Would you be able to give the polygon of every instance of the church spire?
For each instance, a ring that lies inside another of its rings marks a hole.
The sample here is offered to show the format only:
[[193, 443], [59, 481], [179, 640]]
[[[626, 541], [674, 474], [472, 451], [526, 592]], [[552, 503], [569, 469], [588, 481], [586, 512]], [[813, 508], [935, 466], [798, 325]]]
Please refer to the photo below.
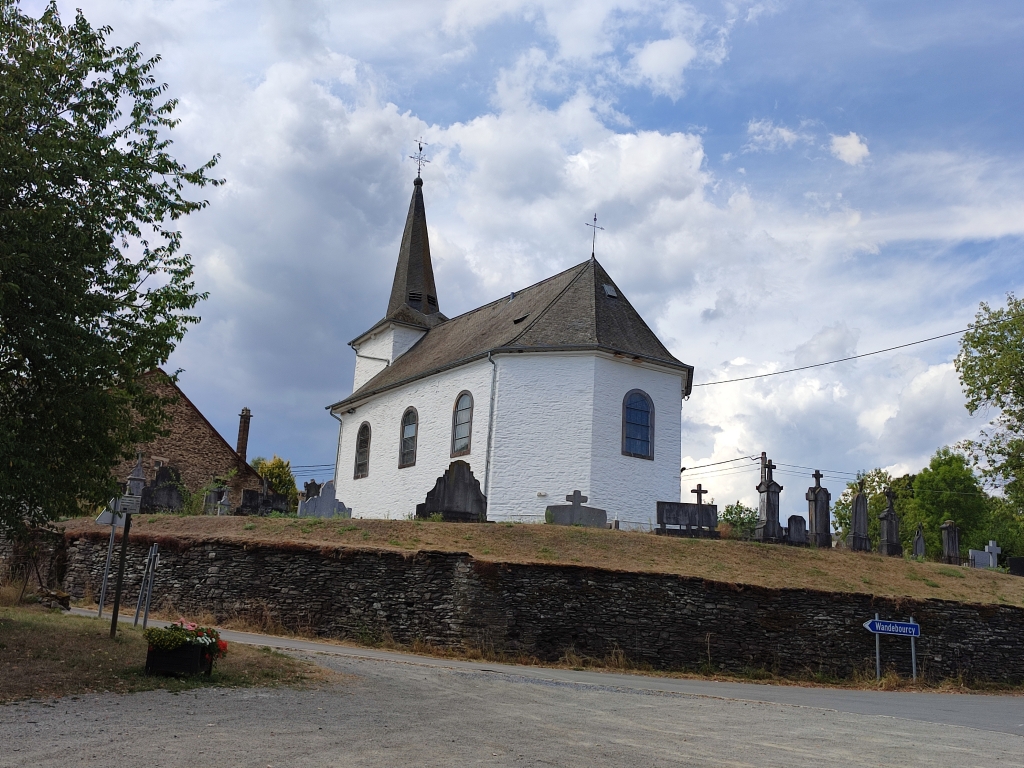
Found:
[[392, 290], [386, 316], [393, 316], [404, 304], [426, 315], [438, 314], [439, 310], [431, 260], [422, 190], [423, 181], [418, 175], [414, 182], [414, 187], [402, 241]]

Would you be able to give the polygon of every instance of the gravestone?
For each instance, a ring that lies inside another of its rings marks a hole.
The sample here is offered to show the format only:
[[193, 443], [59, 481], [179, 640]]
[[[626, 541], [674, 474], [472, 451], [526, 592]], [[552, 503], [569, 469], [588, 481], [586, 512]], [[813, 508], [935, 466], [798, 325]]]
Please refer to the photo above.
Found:
[[786, 533], [786, 543], [795, 546], [808, 546], [807, 524], [803, 516], [793, 515], [788, 518], [788, 527]]
[[1008, 557], [1007, 560], [1010, 574], [1024, 577], [1024, 557]]
[[765, 452], [761, 453], [761, 481], [756, 488], [760, 495], [758, 521], [755, 530], [755, 540], [772, 543], [782, 543], [785, 536], [779, 520], [779, 495], [783, 487], [773, 479], [773, 470], [777, 468], [766, 456]]
[[309, 482], [304, 483], [304, 492], [305, 500], [309, 500], [318, 497], [325, 484], [319, 484], [312, 478]]
[[658, 501], [656, 506], [658, 527], [654, 530], [657, 535], [677, 536], [695, 538], [721, 538], [718, 530], [717, 505]]
[[336, 499], [335, 487], [333, 479], [317, 487], [317, 494], [311, 498], [307, 497], [298, 503], [298, 517], [334, 518], [351, 519], [351, 509], [347, 508], [344, 504]]
[[440, 514], [444, 522], [465, 522], [482, 523], [486, 522], [487, 499], [481, 490], [479, 481], [475, 479], [468, 463], [459, 459], [452, 462], [443, 475], [438, 478], [433, 489], [427, 493], [425, 502], [416, 506], [416, 517], [427, 518], [434, 514]]
[[568, 526], [577, 525], [587, 527], [607, 528], [607, 514], [605, 510], [596, 508], [583, 506], [584, 502], [588, 501], [588, 497], [582, 495], [579, 490], [575, 490], [572, 494], [565, 497], [571, 503], [566, 505], [552, 505], [547, 507], [545, 511], [545, 522], [549, 524]]
[[926, 550], [923, 529], [923, 523], [919, 523], [913, 542], [913, 553], [914, 557], [921, 558], [925, 558]]
[[1002, 550], [998, 546], [994, 540], [990, 540], [988, 545], [982, 550], [969, 549], [969, 557], [973, 568], [983, 569], [996, 568], [998, 565], [998, 555]]
[[882, 555], [903, 557], [903, 550], [899, 533], [899, 519], [894, 507], [895, 494], [891, 488], [886, 488], [885, 493], [887, 500], [887, 506], [884, 512], [879, 516], [880, 526], [880, 534], [879, 551]]
[[141, 509], [147, 511], [178, 511], [184, 506], [180, 472], [176, 467], [162, 466], [157, 471], [153, 483], [143, 488], [142, 493]]
[[241, 503], [236, 514], [247, 516], [266, 516], [274, 512], [286, 513], [290, 511], [290, 502], [286, 495], [277, 493], [271, 490], [266, 479], [263, 479], [261, 490], [243, 489]]
[[943, 551], [942, 556], [943, 562], [954, 565], [960, 565], [959, 531], [954, 521], [948, 520], [940, 527], [942, 538]]
[[851, 531], [847, 538], [847, 545], [849, 549], [856, 551], [871, 551], [872, 548], [868, 534], [868, 521], [867, 496], [864, 492], [864, 480], [859, 480], [858, 485], [859, 489], [852, 502], [851, 519]]
[[831, 495], [828, 490], [820, 485], [823, 474], [817, 469], [812, 475], [815, 480], [815, 486], [809, 487], [805, 497], [808, 502], [808, 533], [809, 543], [813, 546], [825, 548], [832, 548], [830, 504]]
[[230, 490], [225, 487], [219, 487], [208, 491], [204, 499], [204, 514], [209, 515], [219, 515], [221, 507], [229, 505], [229, 500]]

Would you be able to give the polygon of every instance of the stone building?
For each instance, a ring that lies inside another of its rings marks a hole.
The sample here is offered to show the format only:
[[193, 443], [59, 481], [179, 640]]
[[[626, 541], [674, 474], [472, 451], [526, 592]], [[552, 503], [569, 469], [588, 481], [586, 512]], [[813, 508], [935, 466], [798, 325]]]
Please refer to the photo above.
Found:
[[421, 179], [416, 178], [389, 302], [383, 319], [351, 342], [356, 360], [352, 394], [327, 407], [340, 423], [335, 477], [337, 497], [352, 509], [353, 516], [403, 518], [412, 513], [454, 459], [468, 462], [487, 499], [487, 519], [543, 522], [546, 507], [576, 490], [625, 524], [646, 525], [656, 518], [656, 502], [680, 500], [681, 400], [691, 392], [693, 368], [672, 356], [595, 258], [452, 319], [441, 313], [432, 270]]
[[[194, 493], [218, 479], [227, 478], [228, 500], [232, 511], [243, 505], [243, 491], [259, 494], [262, 489], [262, 479], [246, 461], [250, 414], [249, 408], [242, 408], [237, 445], [234, 450], [206, 418], [164, 371], [158, 369], [145, 374], [146, 385], [154, 392], [174, 402], [165, 408], [169, 418], [164, 427], [169, 433], [137, 448], [141, 453], [148, 487], [156, 487], [158, 472], [164, 479], [171, 470], [180, 476], [180, 484]], [[123, 481], [134, 467], [135, 461], [124, 461], [114, 471], [116, 477]]]

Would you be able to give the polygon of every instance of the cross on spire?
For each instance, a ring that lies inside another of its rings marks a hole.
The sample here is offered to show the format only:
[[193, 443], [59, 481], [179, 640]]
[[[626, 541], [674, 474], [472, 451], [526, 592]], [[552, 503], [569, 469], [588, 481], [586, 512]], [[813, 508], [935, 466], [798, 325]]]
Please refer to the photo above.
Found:
[[420, 178], [422, 166], [425, 164], [429, 164], [430, 161], [425, 159], [423, 149], [428, 144], [420, 138], [416, 140], [418, 146], [418, 150], [416, 154], [409, 157], [417, 162], [417, 178]]
[[593, 223], [586, 223], [585, 225], [593, 229], [592, 248], [592, 259], [595, 258], [596, 248], [596, 233], [598, 229], [604, 231], [604, 228], [597, 225], [597, 215], [595, 212], [593, 220]]
[[896, 497], [896, 494], [891, 487], [887, 487], [883, 492], [887, 499], [888, 503], [888, 508], [890, 509], [894, 508], [894, 501]]
[[702, 505], [702, 496], [709, 493], [709, 491], [702, 488], [702, 484], [698, 483], [696, 488], [691, 490], [691, 494], [692, 493], [697, 495], [697, 504], [698, 506]]
[[821, 488], [821, 479], [823, 478], [823, 474], [818, 470], [816, 468], [812, 476], [815, 480], [815, 488]]

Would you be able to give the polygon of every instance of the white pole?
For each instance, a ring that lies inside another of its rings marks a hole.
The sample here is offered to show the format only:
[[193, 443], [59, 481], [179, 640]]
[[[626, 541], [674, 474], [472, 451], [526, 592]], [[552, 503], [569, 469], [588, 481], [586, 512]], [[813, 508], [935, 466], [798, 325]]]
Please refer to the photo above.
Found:
[[[912, 667], [913, 680], [915, 683], [917, 678], [916, 667], [916, 649], [915, 636], [911, 634]], [[914, 623], [913, 615], [910, 618], [910, 623]]]
[[[876, 645], [876, 680], [880, 681], [880, 636], [876, 631], [875, 635]], [[879, 619], [879, 615], [877, 612], [875, 615], [875, 620], [878, 621]]]
[[99, 601], [98, 618], [102, 618], [102, 613], [106, 595], [108, 579], [115, 543], [115, 539], [117, 518], [120, 505], [120, 499], [119, 497], [114, 500], [112, 507], [111, 530], [105, 567], [103, 576]]

